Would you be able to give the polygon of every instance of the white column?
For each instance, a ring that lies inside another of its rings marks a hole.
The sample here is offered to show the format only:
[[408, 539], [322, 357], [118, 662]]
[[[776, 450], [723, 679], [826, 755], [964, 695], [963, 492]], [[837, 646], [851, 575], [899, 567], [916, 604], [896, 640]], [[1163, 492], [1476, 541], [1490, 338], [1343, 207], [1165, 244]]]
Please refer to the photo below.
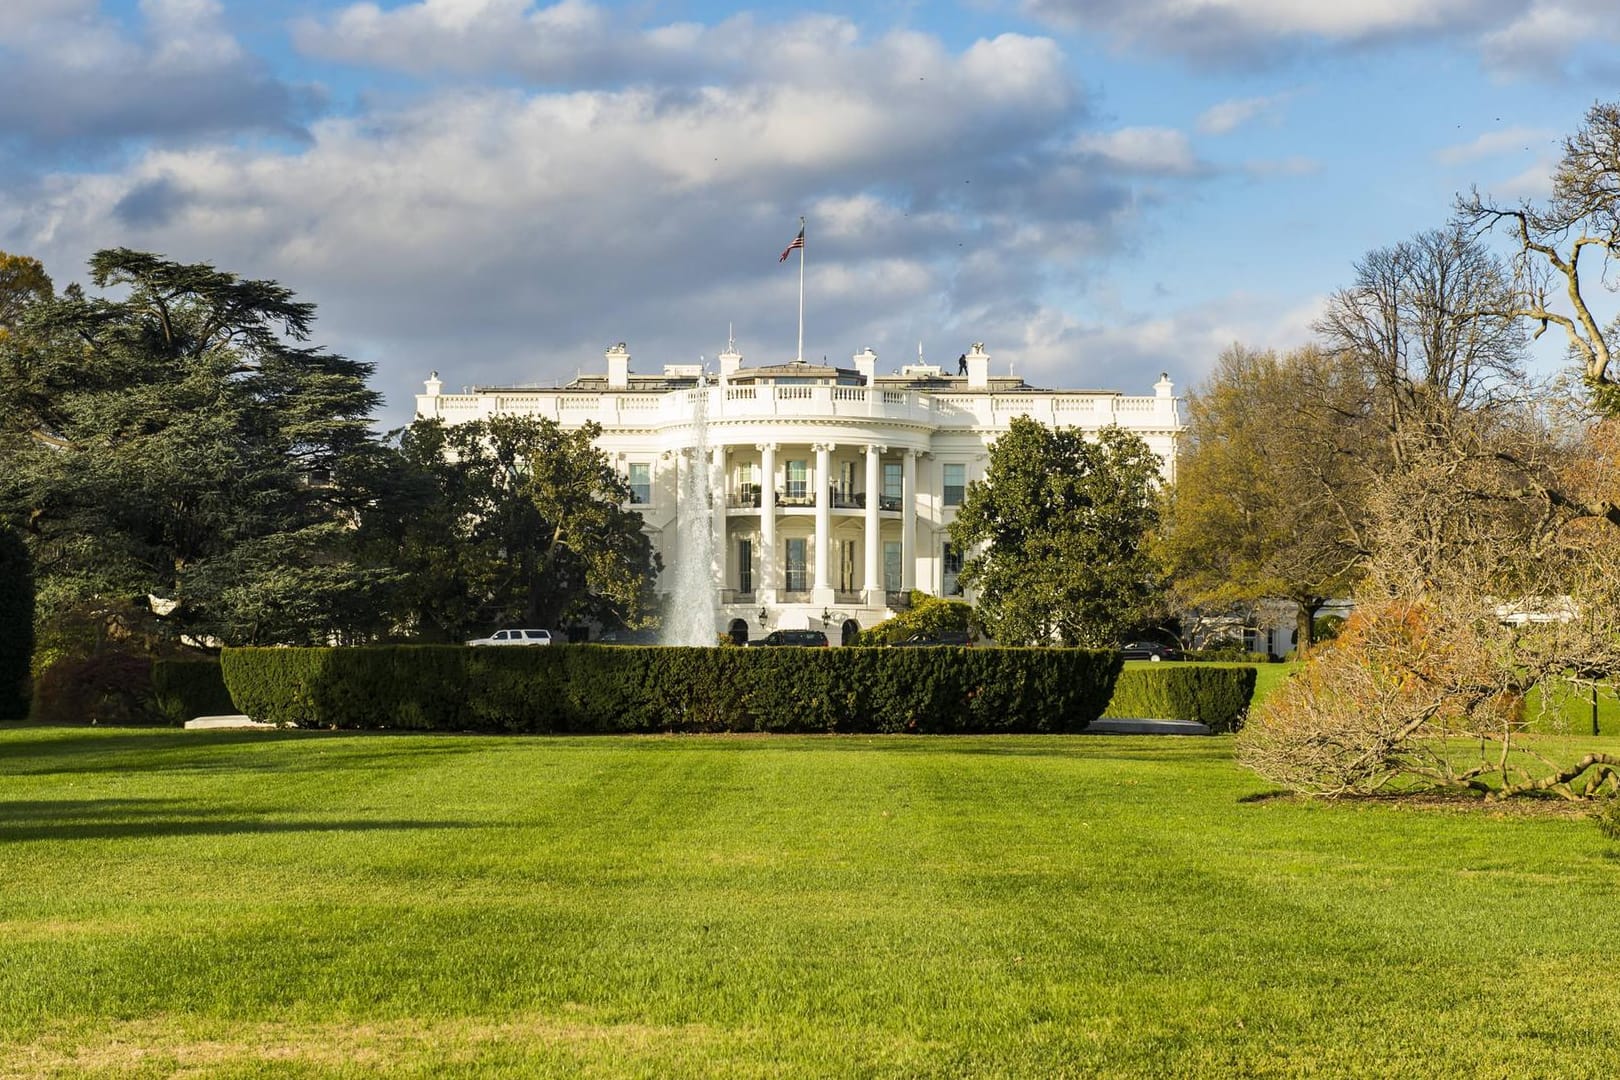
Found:
[[902, 590], [908, 592], [916, 587], [916, 563], [917, 487], [917, 451], [908, 448], [904, 453], [903, 464], [903, 486], [901, 508], [902, 538], [901, 566]]
[[724, 446], [716, 446], [711, 449], [710, 489], [712, 500], [712, 528], [714, 540], [713, 567], [714, 589], [719, 590], [729, 589], [728, 568], [729, 541], [727, 523], [726, 476], [726, 454]]
[[879, 512], [881, 485], [881, 455], [883, 448], [876, 445], [866, 447], [864, 566], [863, 584], [867, 605], [881, 607], [885, 601], [882, 594], [881, 569], [880, 523]]
[[776, 494], [775, 459], [776, 443], [756, 444], [762, 456], [761, 469], [761, 486], [759, 574], [759, 583], [756, 589], [761, 604], [775, 604], [777, 595], [776, 572]]
[[831, 444], [815, 444], [815, 469], [813, 480], [816, 485], [814, 574], [812, 602], [827, 605], [833, 602], [833, 592], [829, 575], [830, 551], [830, 516]]

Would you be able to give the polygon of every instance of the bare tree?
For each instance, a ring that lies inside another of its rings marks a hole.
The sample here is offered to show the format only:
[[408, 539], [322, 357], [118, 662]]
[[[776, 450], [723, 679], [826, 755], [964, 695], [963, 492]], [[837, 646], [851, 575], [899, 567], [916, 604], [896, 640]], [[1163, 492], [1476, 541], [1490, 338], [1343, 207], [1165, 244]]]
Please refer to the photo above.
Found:
[[1589, 304], [1585, 290], [1594, 278], [1612, 291], [1616, 286], [1607, 273], [1620, 250], [1620, 103], [1596, 104], [1589, 109], [1582, 127], [1564, 141], [1563, 156], [1553, 176], [1553, 196], [1543, 204], [1526, 200], [1515, 205], [1503, 205], [1475, 190], [1457, 201], [1457, 223], [1477, 233], [1505, 229], [1514, 244], [1512, 291], [1502, 302], [1479, 309], [1487, 313], [1537, 321], [1536, 338], [1553, 324], [1563, 329], [1599, 410], [1611, 416], [1620, 411], [1620, 400], [1611, 369], [1611, 339], [1617, 328], [1614, 322], [1605, 327]]
[[[1588, 430], [1578, 446], [1562, 446], [1533, 413], [1455, 428], [1450, 439], [1430, 441], [1408, 456], [1405, 467], [1382, 478], [1368, 495], [1373, 548], [1357, 610], [1345, 632], [1253, 716], [1240, 742], [1240, 758], [1270, 779], [1309, 794], [1338, 795], [1440, 787], [1477, 790], [1493, 798], [1545, 791], [1576, 799], [1620, 790], [1620, 755], [1590, 754], [1570, 764], [1551, 761], [1522, 738], [1524, 699], [1532, 688], [1574, 675], [1620, 669], [1620, 531], [1578, 509], [1614, 489], [1620, 437], [1613, 423]], [[1568, 492], [1562, 500], [1545, 498], [1548, 491]]]

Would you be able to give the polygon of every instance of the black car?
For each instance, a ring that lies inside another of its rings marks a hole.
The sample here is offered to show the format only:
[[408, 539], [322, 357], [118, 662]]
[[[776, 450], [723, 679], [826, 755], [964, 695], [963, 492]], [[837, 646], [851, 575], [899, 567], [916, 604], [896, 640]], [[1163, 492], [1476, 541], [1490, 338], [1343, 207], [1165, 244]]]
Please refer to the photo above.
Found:
[[1182, 653], [1176, 649], [1153, 641], [1135, 641], [1120, 646], [1120, 650], [1125, 660], [1173, 661], [1182, 659]]
[[936, 634], [919, 633], [900, 641], [890, 643], [890, 647], [901, 648], [914, 647], [954, 646], [959, 647], [971, 647], [973, 643], [970, 633], [964, 632], [941, 632]]
[[749, 646], [789, 646], [812, 647], [829, 647], [829, 642], [825, 633], [818, 630], [780, 630], [772, 632], [762, 639], [750, 641]]

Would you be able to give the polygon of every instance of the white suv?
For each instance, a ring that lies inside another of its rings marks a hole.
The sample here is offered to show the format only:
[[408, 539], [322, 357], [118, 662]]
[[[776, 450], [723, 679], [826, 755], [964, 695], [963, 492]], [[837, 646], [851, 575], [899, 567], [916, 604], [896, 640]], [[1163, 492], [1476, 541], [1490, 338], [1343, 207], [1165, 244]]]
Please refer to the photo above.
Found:
[[488, 637], [469, 640], [465, 644], [469, 646], [546, 646], [552, 644], [552, 635], [550, 631], [542, 629], [503, 629], [495, 632]]

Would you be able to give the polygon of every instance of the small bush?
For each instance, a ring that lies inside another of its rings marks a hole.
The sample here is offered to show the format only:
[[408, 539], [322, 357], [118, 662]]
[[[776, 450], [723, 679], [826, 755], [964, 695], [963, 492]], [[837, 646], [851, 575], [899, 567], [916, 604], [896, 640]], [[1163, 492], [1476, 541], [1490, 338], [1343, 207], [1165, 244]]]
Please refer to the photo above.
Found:
[[30, 719], [40, 723], [120, 725], [164, 722], [165, 717], [154, 708], [152, 689], [152, 660], [144, 655], [122, 650], [108, 650], [87, 656], [64, 658], [53, 663], [36, 679]]
[[1223, 646], [1186, 651], [1184, 658], [1189, 661], [1247, 664], [1258, 664], [1269, 663], [1271, 659], [1266, 653], [1248, 651], [1240, 646]]
[[912, 607], [898, 615], [859, 632], [853, 645], [868, 647], [883, 647], [918, 635], [937, 636], [943, 633], [971, 633], [975, 631], [972, 605], [958, 600], [936, 597], [920, 592], [912, 592]]
[[1118, 652], [1065, 649], [881, 650], [773, 648], [750, 649], [622, 648], [580, 645], [528, 649], [443, 646], [227, 649], [222, 658], [223, 677], [237, 706], [255, 719], [295, 726], [544, 732], [1033, 732], [1082, 730], [1103, 710], [1121, 666]]
[[1234, 732], [1241, 727], [1253, 695], [1257, 674], [1254, 666], [1185, 666], [1162, 664], [1122, 671], [1115, 684], [1112, 698], [1103, 715], [1110, 717], [1187, 720], [1203, 723], [1216, 733]]
[[1611, 840], [1620, 840], [1620, 794], [1611, 794], [1600, 802], [1594, 816], [1597, 826], [1605, 837]]
[[1620, 795], [1610, 795], [1597, 804], [1597, 829], [1611, 840], [1620, 840]]

